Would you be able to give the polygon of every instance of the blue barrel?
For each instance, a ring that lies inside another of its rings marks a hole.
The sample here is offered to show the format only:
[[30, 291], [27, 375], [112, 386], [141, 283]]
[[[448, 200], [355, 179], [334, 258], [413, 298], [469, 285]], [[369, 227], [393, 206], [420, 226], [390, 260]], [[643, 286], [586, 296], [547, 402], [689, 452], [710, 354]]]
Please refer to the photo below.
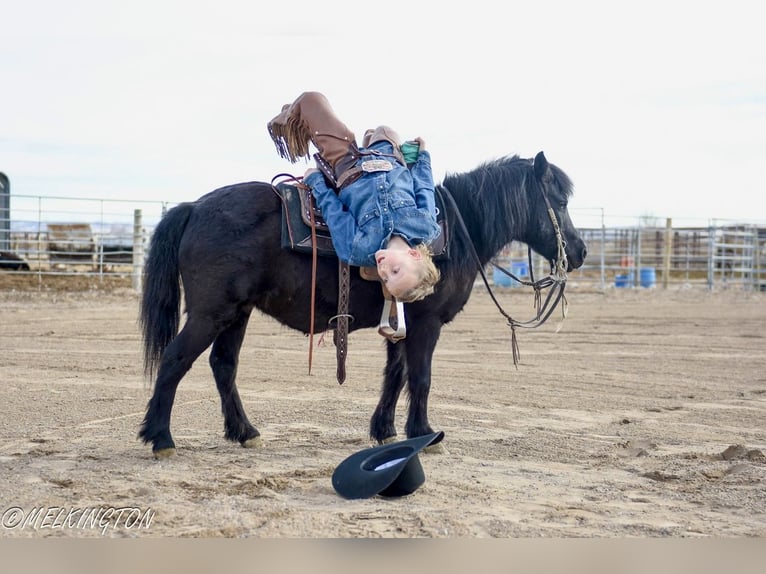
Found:
[[516, 276], [520, 278], [527, 278], [529, 275], [528, 261], [521, 261], [517, 262], [512, 262], [511, 272]]
[[[528, 265], [527, 261], [518, 261], [512, 263], [511, 267], [511, 271], [517, 278], [522, 279], [528, 279], [529, 273]], [[511, 287], [522, 287], [521, 283], [520, 283], [512, 279]]]
[[641, 287], [648, 288], [655, 287], [656, 281], [656, 273], [655, 268], [651, 267], [641, 267], [640, 270], [639, 279]]
[[615, 287], [620, 288], [625, 288], [632, 287], [633, 283], [633, 272], [625, 274], [619, 274], [615, 276]]
[[[493, 281], [496, 286], [505, 287], [518, 287], [522, 285], [498, 269], [494, 267], [493, 274]], [[510, 272], [520, 279], [526, 279], [529, 275], [528, 263], [524, 260], [519, 262], [511, 262], [510, 267]], [[499, 262], [499, 264], [507, 269], [508, 262]]]
[[512, 286], [512, 283], [516, 283], [512, 279], [497, 268], [493, 268], [493, 282], [495, 286], [502, 287], [508, 287]]

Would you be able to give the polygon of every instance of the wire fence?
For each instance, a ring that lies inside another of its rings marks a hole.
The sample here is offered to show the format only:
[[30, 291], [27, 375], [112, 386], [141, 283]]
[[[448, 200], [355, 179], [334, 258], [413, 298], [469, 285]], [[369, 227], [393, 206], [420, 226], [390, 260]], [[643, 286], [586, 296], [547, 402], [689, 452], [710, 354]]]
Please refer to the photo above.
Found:
[[[640, 225], [628, 227], [579, 228], [587, 244], [589, 253], [584, 266], [568, 274], [568, 287], [587, 286], [603, 290], [610, 288], [675, 288], [732, 289], [766, 291], [766, 227], [749, 224], [710, 225], [706, 227], [647, 227]], [[512, 243], [501, 255], [498, 262], [522, 278], [529, 278], [529, 265], [526, 245]], [[548, 263], [535, 253], [532, 257], [532, 270], [538, 278], [547, 273]], [[513, 287], [515, 283], [505, 278], [501, 272], [494, 270], [493, 278], [497, 284]]]
[[[589, 248], [585, 265], [569, 274], [568, 287], [604, 290], [614, 288], [674, 288], [731, 289], [766, 291], [766, 224], [711, 220], [701, 225], [674, 225], [672, 221], [641, 217], [606, 226], [603, 210], [572, 210], [573, 219], [588, 223], [579, 229]], [[144, 257], [153, 228], [173, 203], [165, 202], [13, 195], [13, 209], [0, 210], [0, 272], [39, 276], [130, 277], [133, 288], [140, 292]], [[530, 263], [525, 244], [511, 243], [499, 255], [496, 262], [522, 278], [530, 278]], [[488, 270], [495, 286], [512, 288], [518, 284], [494, 268]], [[535, 253], [530, 260], [534, 277], [541, 277], [549, 271], [548, 263]]]
[[18, 274], [45, 276], [79, 276], [103, 278], [111, 275], [132, 276], [133, 287], [139, 291], [143, 265], [143, 256], [152, 231], [171, 204], [161, 201], [141, 201], [14, 195], [12, 211], [0, 219], [0, 271], [12, 271]]

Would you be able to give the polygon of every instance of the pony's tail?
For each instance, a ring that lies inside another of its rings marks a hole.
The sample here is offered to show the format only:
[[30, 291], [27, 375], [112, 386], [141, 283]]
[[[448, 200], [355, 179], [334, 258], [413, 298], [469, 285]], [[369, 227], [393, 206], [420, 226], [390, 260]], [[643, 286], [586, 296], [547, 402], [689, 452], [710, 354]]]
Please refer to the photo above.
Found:
[[140, 308], [139, 324], [142, 332], [144, 348], [144, 374], [151, 380], [155, 373], [163, 352], [177, 334], [180, 322], [180, 312], [181, 291], [178, 258], [179, 245], [193, 208], [192, 203], [182, 203], [168, 211], [156, 227], [151, 239], [143, 273], [143, 290]]

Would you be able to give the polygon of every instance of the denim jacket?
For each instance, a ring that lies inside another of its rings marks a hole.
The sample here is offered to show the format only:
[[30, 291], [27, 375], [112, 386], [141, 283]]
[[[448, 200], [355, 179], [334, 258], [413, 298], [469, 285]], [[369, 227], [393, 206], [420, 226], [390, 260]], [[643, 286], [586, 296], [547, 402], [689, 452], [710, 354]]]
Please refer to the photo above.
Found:
[[[374, 254], [378, 249], [385, 248], [392, 235], [400, 235], [411, 247], [422, 242], [429, 244], [439, 236], [441, 230], [436, 221], [434, 186], [429, 151], [421, 151], [415, 163], [409, 169], [394, 160], [392, 144], [381, 140], [367, 149], [378, 151], [395, 165], [391, 171], [365, 172], [360, 178], [344, 187], [338, 195], [328, 186], [321, 172], [314, 172], [304, 179], [304, 183], [310, 186], [329, 229], [338, 258], [354, 266], [375, 266]], [[362, 156], [356, 165], [370, 159], [370, 156]]]

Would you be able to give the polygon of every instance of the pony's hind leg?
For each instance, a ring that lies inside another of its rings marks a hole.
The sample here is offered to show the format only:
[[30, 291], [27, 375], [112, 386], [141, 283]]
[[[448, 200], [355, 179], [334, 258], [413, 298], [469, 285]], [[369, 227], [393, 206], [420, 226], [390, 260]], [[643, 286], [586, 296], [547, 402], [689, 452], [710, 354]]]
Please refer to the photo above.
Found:
[[190, 318], [181, 331], [163, 352], [153, 393], [147, 407], [147, 411], [138, 435], [146, 444], [151, 443], [155, 458], [164, 458], [175, 454], [175, 445], [170, 430], [170, 421], [173, 404], [178, 384], [197, 358], [213, 341], [215, 334], [205, 322]]
[[222, 411], [224, 418], [225, 437], [229, 440], [238, 442], [244, 447], [248, 448], [260, 446], [261, 442], [259, 432], [250, 422], [244, 410], [236, 385], [237, 368], [241, 346], [243, 342], [249, 318], [249, 312], [243, 312], [229, 327], [219, 334], [214, 343], [210, 356], [210, 364], [221, 399]]
[[384, 373], [384, 380], [379, 401], [370, 422], [370, 438], [381, 444], [395, 440], [397, 434], [395, 426], [395, 413], [398, 400], [407, 378], [407, 364], [402, 343], [395, 343], [387, 342], [387, 361]]

